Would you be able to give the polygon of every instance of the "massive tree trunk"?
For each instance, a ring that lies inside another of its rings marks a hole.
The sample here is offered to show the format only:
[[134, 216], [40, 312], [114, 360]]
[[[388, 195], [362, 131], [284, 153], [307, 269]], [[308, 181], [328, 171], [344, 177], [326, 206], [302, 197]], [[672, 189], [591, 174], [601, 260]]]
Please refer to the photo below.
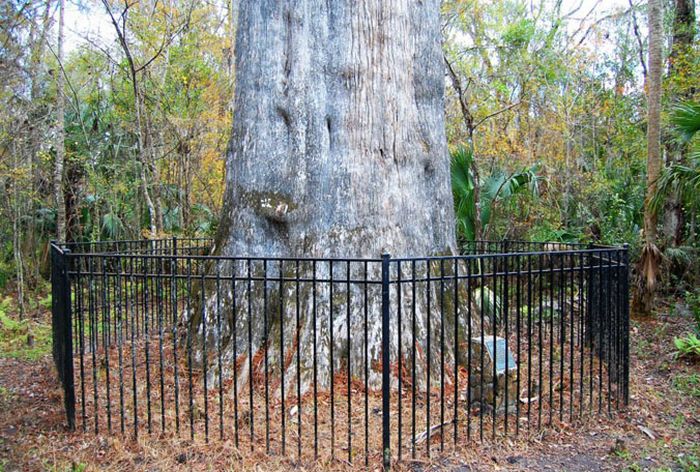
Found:
[[[453, 254], [456, 249], [443, 105], [444, 75], [439, 24], [439, 2], [406, 0], [359, 3], [352, 0], [333, 2], [250, 0], [241, 2], [237, 28], [235, 108], [232, 138], [227, 158], [226, 191], [215, 253], [228, 256], [380, 257], [385, 251], [395, 256]], [[347, 361], [360, 373], [364, 363], [361, 341], [347, 349], [347, 332], [362, 334], [362, 303], [334, 311], [332, 327], [327, 315], [318, 318], [316, 328], [319, 384], [329, 385], [329, 336], [333, 336], [335, 349], [342, 353], [334, 360], [333, 371]], [[302, 351], [302, 381], [305, 389], [310, 380], [312, 337], [311, 298], [307, 290], [301, 294], [300, 344]], [[369, 304], [370, 383], [376, 385], [379, 378], [380, 300], [377, 292], [371, 291]], [[253, 321], [253, 354], [264, 345], [262, 313], [254, 308], [252, 321], [244, 310], [237, 314], [237, 361], [245, 370], [246, 323]], [[316, 296], [317, 310], [327, 312], [335, 297], [346, 296], [341, 286], [331, 300], [327, 287]], [[231, 309], [225, 333], [221, 334], [228, 365], [232, 365]], [[268, 336], [271, 362], [279, 356], [279, 334]], [[416, 330], [423, 334], [427, 315], [422, 293]], [[283, 309], [285, 326], [293, 326], [293, 309]], [[329, 265], [320, 264], [317, 277], [329, 277]], [[190, 317], [190, 333], [201, 320], [198, 312]], [[339, 279], [348, 267], [337, 263], [333, 272]], [[216, 310], [210, 297], [206, 311], [210, 322]], [[377, 279], [379, 266], [371, 263], [368, 277]], [[253, 293], [253, 305], [261, 303], [262, 293]], [[270, 323], [281, 317], [270, 311]], [[283, 368], [295, 370], [294, 359]], [[396, 355], [397, 343], [394, 338], [391, 355]], [[280, 269], [271, 262], [269, 274]], [[448, 347], [452, 333], [446, 333]]]
[[658, 282], [661, 259], [661, 254], [657, 246], [657, 229], [658, 217], [657, 212], [651, 203], [657, 188], [657, 183], [661, 170], [660, 119], [663, 32], [662, 13], [662, 0], [650, 0], [648, 6], [649, 35], [648, 74], [646, 83], [648, 106], [647, 131], [647, 183], [644, 212], [644, 244], [638, 265], [638, 281], [633, 302], [633, 309], [641, 314], [649, 314], [653, 307], [654, 297]]
[[235, 115], [231, 149], [227, 158], [227, 186], [220, 232], [216, 241], [221, 253], [232, 255], [302, 256], [378, 256], [386, 250], [395, 255], [444, 253], [455, 249], [447, 149], [444, 129], [442, 56], [440, 46], [438, 1], [421, 3], [406, 0], [361, 7], [350, 1], [319, 8], [314, 1], [285, 6], [271, 1], [241, 2], [237, 43]]

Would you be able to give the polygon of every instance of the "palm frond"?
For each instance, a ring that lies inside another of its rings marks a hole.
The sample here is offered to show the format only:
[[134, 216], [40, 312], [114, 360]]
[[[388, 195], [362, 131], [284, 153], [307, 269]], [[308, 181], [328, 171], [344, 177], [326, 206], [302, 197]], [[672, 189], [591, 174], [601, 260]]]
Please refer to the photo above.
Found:
[[473, 155], [472, 150], [464, 146], [459, 146], [451, 155], [451, 179], [455, 210], [455, 214], [459, 233], [463, 235], [467, 240], [474, 240], [476, 235], [476, 224], [477, 212], [474, 192], [476, 183], [472, 171]]
[[[528, 193], [534, 196], [539, 196], [539, 183], [542, 179], [538, 174], [538, 166], [533, 166], [511, 174], [499, 168], [494, 169], [491, 174], [480, 182], [476, 182], [473, 170], [474, 158], [472, 150], [465, 146], [460, 146], [451, 153], [451, 175], [452, 187], [458, 231], [466, 240], [474, 240], [476, 231], [477, 220], [486, 229], [492, 220], [492, 214], [498, 202], [507, 200], [519, 193]], [[474, 198], [477, 184], [479, 189], [479, 209]]]
[[120, 238], [124, 229], [124, 226], [122, 221], [118, 215], [112, 212], [105, 214], [102, 218], [102, 225], [101, 230], [104, 238], [107, 239], [115, 240]]
[[696, 133], [700, 131], [700, 103], [687, 102], [685, 103], [681, 103], [675, 106], [671, 115], [671, 122], [678, 131], [683, 141], [689, 141]]
[[650, 202], [652, 210], [658, 212], [661, 210], [669, 195], [676, 193], [680, 196], [682, 200], [687, 202], [697, 198], [700, 193], [700, 168], [695, 161], [693, 166], [677, 164], [671, 166], [664, 170], [658, 180], [655, 194], [652, 197]]

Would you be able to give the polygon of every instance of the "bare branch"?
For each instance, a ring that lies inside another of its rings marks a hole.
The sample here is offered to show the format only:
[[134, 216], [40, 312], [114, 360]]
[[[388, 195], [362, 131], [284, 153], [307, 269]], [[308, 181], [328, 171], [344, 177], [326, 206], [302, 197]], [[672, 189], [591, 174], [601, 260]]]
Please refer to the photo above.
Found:
[[463, 117], [467, 126], [467, 131], [471, 140], [474, 128], [473, 122], [474, 122], [473, 116], [470, 111], [465, 96], [466, 89], [462, 87], [462, 84], [452, 66], [447, 58], [447, 56], [442, 54], [454, 88], [457, 95]]
[[630, 10], [633, 22], [633, 29], [635, 37], [636, 37], [639, 49], [639, 57], [643, 72], [643, 76], [646, 81], [647, 75], [647, 68], [646, 63], [644, 57], [644, 52], [643, 43], [639, 29], [637, 21], [635, 12], [636, 6], [634, 5], [632, 0], [629, 0]]
[[520, 105], [521, 101], [518, 101], [503, 108], [486, 116], [475, 123], [474, 128], [476, 128], [481, 124], [489, 119], [499, 115], [516, 107]]

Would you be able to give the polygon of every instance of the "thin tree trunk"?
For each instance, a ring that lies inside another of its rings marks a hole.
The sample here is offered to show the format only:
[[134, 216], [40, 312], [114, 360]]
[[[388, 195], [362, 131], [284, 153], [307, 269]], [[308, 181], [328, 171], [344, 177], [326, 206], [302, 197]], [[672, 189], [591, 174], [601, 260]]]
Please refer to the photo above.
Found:
[[[107, 0], [103, 0], [103, 4], [108, 13], [127, 61], [129, 69], [129, 77], [132, 87], [137, 130], [137, 159], [139, 163], [140, 170], [139, 174], [141, 185], [141, 189], [145, 199], [149, 214], [149, 228], [152, 237], [156, 237], [162, 226], [158, 224], [160, 211], [156, 209], [156, 206], [150, 192], [147, 173], [151, 166], [151, 150], [144, 127], [143, 106], [143, 102], [139, 85], [137, 68], [126, 39], [126, 32], [119, 25], [111, 10], [111, 8]], [[126, 26], [126, 12], [121, 16], [125, 30]]]
[[649, 0], [649, 79], [647, 85], [648, 107], [647, 134], [647, 202], [645, 206], [644, 225], [645, 244], [655, 244], [657, 237], [657, 214], [649, 204], [649, 198], [656, 193], [657, 183], [660, 174], [661, 166], [660, 125], [662, 54], [663, 33], [662, 18], [662, 0]]
[[[56, 154], [54, 166], [53, 181], [53, 187], [54, 199], [56, 210], [56, 237], [58, 241], [64, 241], [66, 234], [66, 212], [63, 191], [64, 164], [65, 156], [65, 104], [64, 85], [65, 81], [64, 76], [60, 71], [56, 71], [57, 92], [56, 105]], [[59, 63], [63, 64], [64, 20], [65, 0], [59, 0], [59, 12], [58, 35], [57, 54]]]
[[143, 100], [141, 103], [141, 113], [144, 126], [144, 141], [146, 144], [145, 161], [148, 166], [150, 172], [146, 175], [151, 175], [152, 201], [156, 219], [155, 224], [156, 231], [154, 235], [160, 234], [163, 229], [163, 212], [160, 169], [157, 162], [154, 145], [154, 137], [155, 133], [152, 130], [152, 123], [149, 115], [144, 113]]
[[[28, 78], [31, 83], [30, 93], [29, 136], [28, 151], [29, 155], [30, 175], [29, 187], [32, 195], [35, 195], [39, 188], [41, 179], [39, 151], [41, 147], [42, 134], [45, 130], [43, 124], [45, 119], [40, 104], [40, 86], [39, 73], [44, 54], [46, 43], [46, 38], [49, 30], [51, 15], [51, 2], [47, 0], [44, 6], [40, 25], [37, 20], [32, 22], [30, 37], [32, 46], [28, 71]], [[35, 227], [35, 218], [29, 218], [27, 236], [23, 239], [30, 254], [36, 253], [38, 233]], [[39, 276], [41, 264], [31, 264], [28, 269], [33, 270], [31, 277], [35, 279]], [[39, 206], [38, 199], [30, 198], [29, 210], [34, 215]]]
[[656, 192], [657, 184], [661, 169], [660, 122], [662, 59], [663, 28], [662, 19], [662, 0], [650, 0], [648, 6], [649, 36], [648, 73], [646, 84], [648, 107], [647, 132], [647, 185], [644, 212], [644, 244], [638, 267], [638, 281], [632, 306], [641, 314], [650, 314], [652, 310], [660, 272], [661, 254], [657, 246], [657, 227], [658, 217], [651, 201]]
[[[19, 318], [22, 319], [25, 312], [25, 305], [24, 292], [25, 288], [24, 271], [24, 263], [22, 255], [22, 242], [23, 236], [21, 224], [22, 210], [19, 182], [16, 179], [13, 183], [13, 210], [12, 214], [13, 236], [13, 252], [15, 267], [15, 274], [17, 282], [17, 295], [19, 307]], [[13, 141], [13, 147], [14, 163], [16, 168], [20, 168], [19, 157], [20, 153], [15, 142]]]

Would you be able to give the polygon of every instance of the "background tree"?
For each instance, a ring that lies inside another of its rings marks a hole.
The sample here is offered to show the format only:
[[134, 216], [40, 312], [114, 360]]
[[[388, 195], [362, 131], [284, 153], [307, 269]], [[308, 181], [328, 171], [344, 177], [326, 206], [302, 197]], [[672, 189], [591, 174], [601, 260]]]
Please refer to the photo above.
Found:
[[[141, 189], [148, 208], [150, 232], [153, 237], [157, 236], [163, 228], [163, 218], [158, 189], [156, 189], [153, 196], [147, 173], [152, 172], [157, 187], [159, 183], [157, 178], [157, 168], [153, 163], [152, 137], [149, 132], [149, 128], [146, 124], [147, 119], [144, 115], [144, 100], [140, 84], [139, 74], [163, 52], [162, 46], [152, 58], [148, 59], [144, 65], [137, 65], [127, 40], [128, 30], [129, 9], [133, 6], [126, 2], [124, 9], [118, 17], [121, 19], [121, 25], [117, 20], [107, 0], [102, 1], [109, 16], [126, 60], [129, 80], [132, 90], [137, 132], [137, 150], [136, 154], [141, 182]], [[166, 33], [163, 43], [169, 40]]]
[[[636, 252], [642, 218], [643, 187], [638, 184], [638, 173], [643, 171], [642, 146], [645, 135], [637, 114], [644, 103], [638, 61], [639, 47], [633, 32], [638, 5], [601, 10], [594, 5], [585, 10], [580, 3], [570, 5], [542, 0], [535, 2], [498, 2], [456, 1], [443, 3], [443, 30], [448, 83], [446, 110], [448, 140], [454, 148], [466, 143], [474, 155], [471, 166], [481, 189], [493, 175], [513, 176], [537, 165], [540, 184], [538, 192], [523, 192], [499, 203], [503, 207], [490, 224], [490, 236], [546, 240], [629, 240]], [[615, 47], [597, 47], [613, 42]], [[463, 232], [464, 239], [474, 237]]]
[[[56, 212], [56, 239], [59, 241], [65, 241], [66, 231], [66, 216], [63, 186], [65, 151], [65, 106], [64, 85], [65, 81], [63, 71], [57, 69], [55, 73], [56, 79], [56, 133], [55, 158], [53, 180], [53, 188]], [[57, 59], [59, 67], [62, 67], [64, 56], [64, 30], [65, 0], [59, 0], [57, 51]]]
[[649, 37], [648, 74], [646, 83], [648, 102], [647, 127], [647, 185], [644, 212], [644, 242], [638, 266], [638, 281], [634, 298], [633, 308], [642, 314], [649, 314], [652, 309], [659, 276], [659, 268], [662, 256], [657, 246], [657, 225], [658, 217], [656, 208], [652, 204], [652, 199], [656, 192], [657, 182], [662, 169], [660, 134], [661, 101], [662, 59], [663, 24], [662, 19], [662, 2], [658, 0], [650, 0], [648, 6]]
[[[697, 28], [695, 18], [695, 2], [691, 0], [675, 0], [674, 5], [670, 50], [668, 56], [668, 64], [666, 82], [666, 89], [667, 101], [671, 103], [689, 101], [697, 90], [697, 82], [692, 71], [697, 70], [697, 64], [694, 57], [693, 45]], [[672, 192], [664, 209], [664, 236], [672, 246], [678, 247], [682, 245], [685, 237], [686, 216], [680, 196], [677, 192]], [[688, 147], [686, 142], [673, 139], [672, 133], [666, 133], [664, 143], [669, 163], [682, 165], [686, 163]]]

